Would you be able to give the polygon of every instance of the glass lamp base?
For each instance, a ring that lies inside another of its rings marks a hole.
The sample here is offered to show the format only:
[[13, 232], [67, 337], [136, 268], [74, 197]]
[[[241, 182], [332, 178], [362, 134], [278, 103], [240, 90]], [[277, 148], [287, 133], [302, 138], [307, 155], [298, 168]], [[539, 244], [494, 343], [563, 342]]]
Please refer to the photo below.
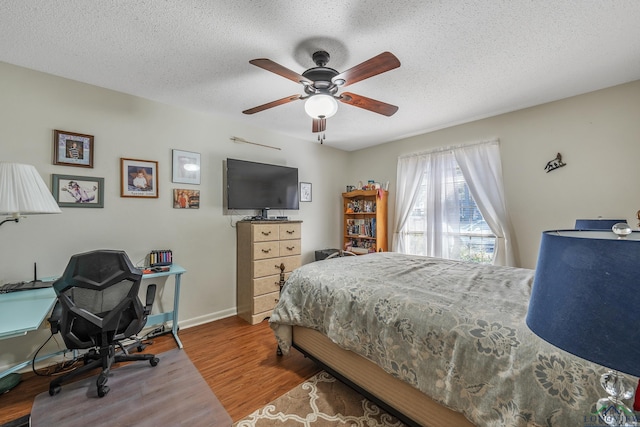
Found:
[[632, 397], [634, 393], [634, 389], [628, 385], [623, 376], [614, 371], [608, 371], [601, 376], [600, 383], [605, 390], [609, 395], [598, 400], [596, 405], [597, 413], [602, 421], [607, 425], [612, 426], [636, 427], [640, 425], [638, 418], [634, 413], [623, 401]]

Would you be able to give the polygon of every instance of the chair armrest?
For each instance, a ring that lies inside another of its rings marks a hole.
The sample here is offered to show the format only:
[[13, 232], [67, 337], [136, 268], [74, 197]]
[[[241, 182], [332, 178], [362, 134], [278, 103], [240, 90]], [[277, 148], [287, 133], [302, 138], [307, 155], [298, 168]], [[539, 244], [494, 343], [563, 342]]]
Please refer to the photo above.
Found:
[[62, 317], [62, 306], [59, 301], [56, 301], [50, 317], [46, 320], [49, 322], [50, 326], [51, 333], [54, 334], [58, 333], [60, 330], [60, 324]]
[[152, 308], [156, 293], [156, 284], [149, 284], [147, 288], [146, 297], [145, 303], [143, 311], [145, 315], [147, 315], [151, 313]]

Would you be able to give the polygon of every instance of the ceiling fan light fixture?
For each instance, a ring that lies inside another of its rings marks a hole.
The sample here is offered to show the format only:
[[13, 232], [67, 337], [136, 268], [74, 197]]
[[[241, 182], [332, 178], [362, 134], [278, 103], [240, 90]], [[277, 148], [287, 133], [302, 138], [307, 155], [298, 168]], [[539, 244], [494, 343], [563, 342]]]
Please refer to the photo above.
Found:
[[338, 104], [333, 96], [326, 94], [317, 94], [309, 97], [305, 102], [305, 110], [308, 115], [314, 119], [323, 118], [330, 118], [337, 112]]

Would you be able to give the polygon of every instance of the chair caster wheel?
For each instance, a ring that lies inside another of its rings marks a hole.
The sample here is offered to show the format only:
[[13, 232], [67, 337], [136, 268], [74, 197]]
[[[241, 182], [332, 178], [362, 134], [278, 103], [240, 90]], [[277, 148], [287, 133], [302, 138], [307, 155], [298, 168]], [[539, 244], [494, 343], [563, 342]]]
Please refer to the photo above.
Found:
[[105, 385], [103, 386], [98, 386], [97, 392], [98, 390], [98, 396], [102, 398], [103, 397], [110, 391], [110, 387]]
[[56, 395], [56, 394], [60, 393], [61, 389], [61, 386], [59, 385], [55, 385], [57, 386], [50, 386], [49, 391], [49, 395], [52, 396]]
[[159, 358], [155, 357], [151, 359], [150, 360], [150, 364], [155, 367], [159, 362]]

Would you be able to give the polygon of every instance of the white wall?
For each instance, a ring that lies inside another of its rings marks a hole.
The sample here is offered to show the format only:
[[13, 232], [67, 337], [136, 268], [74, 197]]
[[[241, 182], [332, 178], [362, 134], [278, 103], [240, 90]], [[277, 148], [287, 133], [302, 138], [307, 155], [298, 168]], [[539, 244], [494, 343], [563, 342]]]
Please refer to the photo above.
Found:
[[[501, 151], [507, 207], [514, 227], [521, 267], [535, 268], [541, 232], [548, 229], [572, 228], [576, 218], [626, 218], [633, 228], [637, 225], [636, 212], [640, 209], [638, 160], [640, 156], [640, 81], [626, 84], [555, 102], [457, 126], [350, 153], [349, 165], [350, 181], [366, 180], [372, 174], [377, 181], [390, 180], [389, 232], [391, 237], [395, 206], [395, 185], [397, 156], [428, 150], [432, 148], [499, 138], [501, 142]], [[566, 166], [548, 173], [544, 170], [546, 163], [554, 158], [559, 151]]]
[[[340, 241], [340, 193], [344, 190], [347, 153], [314, 142], [312, 133], [308, 141], [297, 140], [226, 119], [177, 108], [112, 91], [6, 64], [0, 63], [0, 161], [33, 164], [50, 186], [52, 174], [104, 177], [105, 181], [104, 209], [64, 208], [62, 215], [33, 215], [16, 223], [6, 223], [0, 229], [0, 283], [32, 279], [33, 263], [37, 261], [39, 277], [60, 275], [72, 254], [103, 248], [125, 250], [135, 264], [141, 261], [151, 249], [173, 249], [175, 262], [188, 269], [183, 277], [179, 320], [182, 327], [236, 314], [236, 258], [235, 221], [255, 211], [239, 212], [236, 216], [223, 215], [223, 160], [229, 157], [299, 167], [299, 180], [313, 183], [313, 202], [300, 204], [300, 211], [273, 211], [303, 222], [302, 231], [303, 263], [314, 260], [314, 250], [337, 246]], [[159, 199], [120, 198], [120, 157], [159, 161]], [[53, 129], [95, 135], [95, 156], [93, 169], [53, 165]], [[171, 183], [171, 149], [179, 149], [201, 153], [201, 186]], [[44, 325], [42, 330], [19, 338], [0, 340], [0, 367], [24, 360], [48, 335]], [[172, 208], [172, 188], [190, 188], [202, 191], [199, 210], [181, 210]], [[173, 282], [170, 278], [165, 295], [155, 302], [158, 306], [171, 307]], [[282, 148], [277, 150], [232, 142], [231, 136]]]

